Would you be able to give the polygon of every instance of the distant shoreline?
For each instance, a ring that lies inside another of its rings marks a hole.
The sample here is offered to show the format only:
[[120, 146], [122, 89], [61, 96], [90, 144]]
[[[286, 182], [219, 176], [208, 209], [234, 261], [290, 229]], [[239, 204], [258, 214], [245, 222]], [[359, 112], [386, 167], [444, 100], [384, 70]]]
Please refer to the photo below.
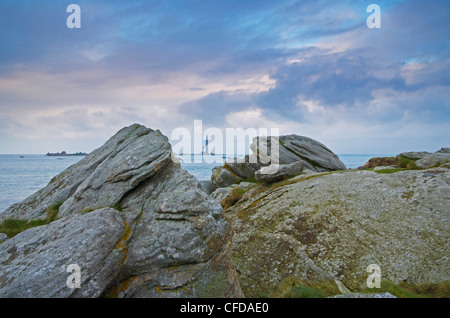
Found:
[[73, 154], [69, 154], [64, 151], [60, 153], [48, 153], [44, 156], [54, 156], [58, 157], [63, 156], [85, 156], [89, 155], [86, 153], [78, 152]]

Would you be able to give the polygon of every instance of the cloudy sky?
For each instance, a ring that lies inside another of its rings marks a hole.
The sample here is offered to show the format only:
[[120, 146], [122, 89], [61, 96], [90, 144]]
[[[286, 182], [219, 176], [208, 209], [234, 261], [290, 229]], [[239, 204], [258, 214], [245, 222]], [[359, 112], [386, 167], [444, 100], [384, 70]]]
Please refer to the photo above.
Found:
[[[410, 150], [435, 151], [442, 147], [450, 147], [450, 1], [394, 1], [316, 0], [312, 1], [238, 0], [171, 0], [149, 1], [102, 0], [36, 0], [30, 1], [0, 0], [0, 153], [31, 153], [91, 151], [100, 146], [120, 128], [137, 122], [159, 130], [169, 137], [176, 127], [193, 128], [194, 120], [202, 120], [205, 127], [279, 128], [281, 134], [295, 133], [316, 139], [337, 153], [395, 154]], [[81, 29], [69, 29], [66, 25], [67, 5], [77, 3], [81, 9]], [[373, 2], [381, 7], [381, 29], [368, 29], [366, 8]]]

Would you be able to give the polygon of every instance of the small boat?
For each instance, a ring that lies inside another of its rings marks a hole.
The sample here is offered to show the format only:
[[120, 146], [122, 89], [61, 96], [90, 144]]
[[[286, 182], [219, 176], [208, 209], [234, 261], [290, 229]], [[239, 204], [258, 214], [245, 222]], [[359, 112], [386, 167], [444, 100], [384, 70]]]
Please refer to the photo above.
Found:
[[19, 158], [26, 158], [23, 156], [19, 156]]

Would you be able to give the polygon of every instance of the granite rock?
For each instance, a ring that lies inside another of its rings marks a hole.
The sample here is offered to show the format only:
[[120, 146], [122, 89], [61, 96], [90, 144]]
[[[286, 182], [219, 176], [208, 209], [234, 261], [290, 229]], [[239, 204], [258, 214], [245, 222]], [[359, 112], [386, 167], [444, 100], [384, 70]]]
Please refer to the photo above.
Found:
[[404, 281], [414, 284], [437, 283], [450, 280], [449, 270], [450, 208], [450, 171], [445, 167], [423, 170], [409, 170], [388, 174], [380, 174], [370, 171], [352, 171], [319, 173], [302, 176], [276, 184], [268, 189], [256, 187], [246, 194], [246, 200], [241, 200], [226, 211], [235, 233], [233, 240], [233, 258], [241, 285], [248, 297], [256, 297], [261, 293], [276, 297], [279, 286], [287, 279], [292, 279], [303, 285], [326, 290], [331, 294], [341, 294], [343, 287], [353, 292], [365, 290], [368, 276], [367, 267], [372, 263], [380, 266], [382, 278], [397, 283]]
[[[346, 170], [345, 166], [333, 152], [323, 144], [308, 137], [296, 135], [286, 135], [278, 137], [255, 137], [250, 147], [253, 153], [240, 159], [227, 160], [223, 167], [215, 167], [212, 172], [211, 181], [218, 187], [225, 187], [249, 178], [255, 177], [257, 171], [269, 165], [278, 166], [300, 162], [304, 168], [314, 172], [323, 172], [341, 170]], [[278, 177], [273, 178], [278, 180]]]
[[[0, 244], [0, 295], [7, 297], [243, 297], [231, 257], [231, 227], [224, 215], [221, 205], [208, 197], [197, 179], [181, 168], [179, 162], [173, 158], [171, 147], [167, 138], [157, 131], [136, 124], [121, 130], [102, 146], [51, 180], [48, 186], [20, 203], [8, 209], [2, 217], [22, 218], [30, 220], [44, 217], [46, 208], [56, 201], [62, 203], [58, 215], [60, 219], [49, 224], [29, 229]], [[65, 266], [75, 263], [81, 267], [83, 280], [79, 289], [69, 290], [65, 284]]]

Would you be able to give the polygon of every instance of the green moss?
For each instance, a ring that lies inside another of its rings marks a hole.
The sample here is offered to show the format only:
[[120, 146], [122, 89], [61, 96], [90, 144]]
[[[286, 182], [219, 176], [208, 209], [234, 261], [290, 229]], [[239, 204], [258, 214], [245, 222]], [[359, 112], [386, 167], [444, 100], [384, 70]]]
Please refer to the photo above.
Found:
[[117, 203], [109, 207], [112, 208], [120, 212], [124, 211], [123, 210], [123, 208], [122, 208], [120, 203]]
[[285, 298], [326, 298], [325, 294], [321, 291], [317, 289], [303, 286], [294, 286], [280, 297]]
[[381, 288], [366, 289], [361, 292], [366, 293], [383, 293], [388, 292], [395, 296], [399, 298], [450, 298], [450, 282], [446, 281], [441, 283], [433, 284], [430, 283], [426, 284], [421, 284], [417, 285], [404, 282], [397, 284], [386, 280], [382, 280], [381, 284]]
[[407, 168], [393, 168], [391, 169], [386, 169], [375, 171], [376, 173], [381, 174], [389, 174], [398, 172], [408, 170]]
[[434, 298], [450, 298], [450, 281], [445, 281], [440, 283], [430, 283], [417, 285], [405, 283], [400, 283], [401, 287], [415, 294], [423, 297]]
[[335, 295], [341, 293], [336, 283], [332, 280], [304, 281], [296, 277], [291, 276], [282, 280], [279, 285], [278, 285], [274, 294], [275, 297], [288, 298], [321, 298]]
[[48, 224], [56, 220], [58, 215], [59, 209], [63, 202], [59, 202], [48, 207], [46, 211], [46, 215], [45, 219], [39, 219], [31, 220], [12, 218], [8, 218], [3, 220], [0, 224], [0, 233], [5, 233], [9, 239], [20, 233], [28, 229]]
[[6, 218], [8, 219], [4, 219], [0, 225], [0, 233], [5, 233], [9, 239], [10, 238], [11, 238], [27, 229], [33, 227], [30, 225], [28, 220], [24, 220], [13, 218]]

